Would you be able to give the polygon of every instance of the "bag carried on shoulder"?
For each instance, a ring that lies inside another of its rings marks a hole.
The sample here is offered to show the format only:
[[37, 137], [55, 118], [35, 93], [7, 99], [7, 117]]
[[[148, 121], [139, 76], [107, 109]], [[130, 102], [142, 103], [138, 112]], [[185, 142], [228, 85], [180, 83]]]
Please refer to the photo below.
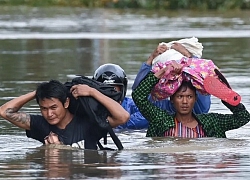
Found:
[[[113, 86], [99, 82], [97, 81], [84, 76], [80, 76], [75, 78], [70, 82], [66, 82], [64, 85], [68, 88], [69, 92], [68, 97], [69, 95], [70, 101], [69, 108], [68, 108], [71, 113], [79, 117], [83, 117], [84, 119], [88, 119], [92, 123], [101, 127], [102, 128], [107, 129], [111, 137], [118, 148], [120, 150], [124, 149], [120, 141], [109, 124], [107, 120], [107, 118], [110, 114], [106, 107], [92, 97], [88, 96], [83, 96], [76, 99], [74, 97], [70, 92], [70, 88], [74, 85], [81, 84], [85, 84], [100, 91], [103, 94], [109, 97], [118, 102], [121, 100], [122, 94], [121, 92], [117, 92], [114, 88]], [[100, 143], [98, 143], [99, 148], [101, 149], [105, 149]], [[107, 144], [107, 137], [104, 137], [104, 144]], [[112, 150], [109, 148], [105, 148], [108, 149]]]

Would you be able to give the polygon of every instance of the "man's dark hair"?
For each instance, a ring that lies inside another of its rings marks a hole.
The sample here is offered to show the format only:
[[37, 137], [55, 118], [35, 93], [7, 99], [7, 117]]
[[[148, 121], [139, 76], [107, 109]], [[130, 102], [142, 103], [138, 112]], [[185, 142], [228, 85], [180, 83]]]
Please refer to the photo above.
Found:
[[192, 92], [193, 90], [196, 96], [196, 88], [192, 85], [191, 81], [183, 81], [181, 85], [178, 89], [172, 96], [173, 96], [177, 93], [181, 91], [181, 92], [185, 92], [187, 89], [188, 88], [192, 90]]
[[67, 97], [67, 88], [60, 82], [56, 80], [51, 80], [48, 82], [44, 82], [39, 85], [38, 86], [36, 92], [36, 100], [39, 105], [39, 100], [55, 98], [58, 99], [63, 105], [66, 101]]

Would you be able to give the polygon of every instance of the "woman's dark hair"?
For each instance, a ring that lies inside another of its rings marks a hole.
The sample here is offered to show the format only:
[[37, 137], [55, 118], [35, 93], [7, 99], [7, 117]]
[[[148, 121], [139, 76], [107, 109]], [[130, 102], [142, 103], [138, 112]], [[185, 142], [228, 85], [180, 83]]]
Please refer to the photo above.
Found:
[[39, 105], [39, 100], [55, 98], [58, 99], [63, 105], [66, 101], [67, 97], [67, 88], [60, 82], [56, 80], [51, 80], [48, 82], [44, 82], [39, 85], [38, 86], [36, 92], [36, 100]]

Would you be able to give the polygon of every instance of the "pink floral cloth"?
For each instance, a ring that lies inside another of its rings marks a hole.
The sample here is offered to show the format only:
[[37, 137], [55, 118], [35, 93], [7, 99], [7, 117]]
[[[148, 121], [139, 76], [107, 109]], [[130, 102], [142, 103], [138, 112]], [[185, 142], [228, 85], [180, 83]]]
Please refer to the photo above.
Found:
[[159, 71], [162, 67], [168, 66], [169, 67], [169, 71], [164, 74], [163, 76], [151, 91], [152, 98], [155, 100], [162, 100], [167, 98], [174, 94], [180, 86], [183, 80], [184, 81], [188, 81], [190, 80], [193, 85], [201, 94], [205, 95], [209, 95], [205, 90], [203, 84], [204, 78], [208, 76], [212, 76], [217, 77], [217, 76], [214, 71], [214, 69], [219, 69], [213, 62], [212, 60], [203, 59], [195, 58], [188, 58], [184, 57], [180, 60], [172, 60], [183, 65], [182, 71], [179, 75], [173, 74], [171, 73], [172, 61], [168, 61], [163, 63], [159, 62], [154, 66], [152, 70], [154, 73]]

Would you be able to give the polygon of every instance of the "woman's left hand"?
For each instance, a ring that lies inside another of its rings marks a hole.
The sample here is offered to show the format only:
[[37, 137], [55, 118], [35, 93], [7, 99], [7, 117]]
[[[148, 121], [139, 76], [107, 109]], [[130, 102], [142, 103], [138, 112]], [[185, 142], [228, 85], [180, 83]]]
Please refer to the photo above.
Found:
[[173, 60], [171, 64], [173, 69], [171, 72], [173, 74], [180, 74], [182, 71], [183, 65], [182, 65], [178, 63], [174, 60]]

